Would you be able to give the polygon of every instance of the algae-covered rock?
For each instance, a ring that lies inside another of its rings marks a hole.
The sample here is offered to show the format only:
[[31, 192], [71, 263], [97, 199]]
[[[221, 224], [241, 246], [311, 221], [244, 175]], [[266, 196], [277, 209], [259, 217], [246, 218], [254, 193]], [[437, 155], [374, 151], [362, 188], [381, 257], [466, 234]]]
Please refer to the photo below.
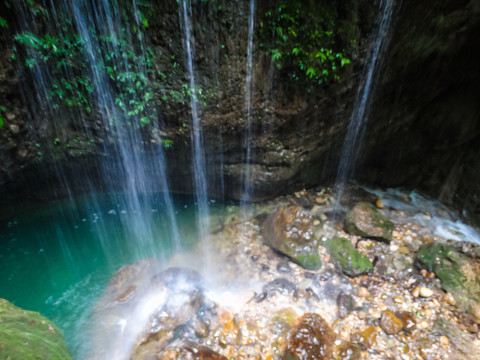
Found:
[[286, 255], [305, 268], [315, 270], [320, 268], [323, 265], [318, 252], [318, 245], [313, 233], [313, 219], [310, 212], [297, 206], [289, 206], [287, 207], [281, 207], [275, 212], [267, 217], [262, 228], [262, 234], [266, 243], [275, 250]]
[[330, 254], [333, 263], [342, 269], [345, 274], [352, 277], [360, 275], [372, 269], [373, 267], [372, 263], [368, 257], [358, 252], [348, 239], [337, 237], [327, 241], [325, 245]]
[[442, 287], [447, 291], [454, 292], [464, 287], [464, 285], [467, 279], [461, 271], [461, 265], [463, 256], [457, 252], [454, 246], [435, 242], [423, 246], [418, 250], [415, 261], [417, 266], [418, 267], [435, 273], [438, 278], [442, 280]]
[[331, 359], [333, 351], [334, 335], [333, 331], [324, 319], [320, 315], [313, 313], [307, 313], [301, 317], [298, 324], [290, 334], [285, 351], [281, 359], [284, 360], [318, 360]]
[[60, 331], [55, 324], [40, 314], [36, 312], [24, 310], [15, 306], [6, 300], [0, 298], [0, 359], [23, 360], [31, 359], [40, 360], [67, 360], [72, 358], [68, 353], [65, 341]]
[[423, 246], [418, 250], [415, 261], [417, 267], [434, 273], [442, 282], [443, 289], [452, 294], [457, 302], [459, 308], [472, 313], [480, 320], [480, 261], [476, 258], [472, 258], [461, 253], [456, 245], [434, 242]]
[[392, 239], [392, 233], [394, 229], [394, 223], [390, 221], [387, 217], [380, 213], [378, 209], [372, 204], [364, 202], [360, 202], [355, 205], [347, 215], [345, 222], [345, 227], [346, 231], [353, 235], [355, 235], [385, 241], [389, 243]]

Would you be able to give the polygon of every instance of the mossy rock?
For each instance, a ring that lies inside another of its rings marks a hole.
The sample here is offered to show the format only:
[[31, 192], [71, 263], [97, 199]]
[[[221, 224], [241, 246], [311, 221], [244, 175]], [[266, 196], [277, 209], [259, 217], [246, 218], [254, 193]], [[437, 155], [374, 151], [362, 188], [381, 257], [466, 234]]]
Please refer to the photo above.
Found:
[[368, 257], [360, 253], [351, 243], [348, 239], [338, 237], [330, 239], [326, 242], [325, 246], [329, 252], [333, 262], [336, 265], [347, 275], [353, 277], [360, 275], [372, 269], [373, 267], [372, 263]]
[[420, 269], [425, 269], [433, 273], [441, 280], [443, 289], [452, 294], [461, 310], [473, 313], [480, 321], [480, 261], [476, 258], [472, 258], [461, 253], [456, 245], [434, 242], [423, 246], [418, 250], [415, 261], [416, 266]]
[[438, 278], [442, 281], [442, 286], [446, 291], [453, 292], [463, 288], [467, 279], [461, 271], [461, 267], [464, 256], [458, 253], [453, 245], [449, 245], [435, 242], [423, 246], [418, 250], [415, 261], [418, 268], [427, 270], [435, 273]]
[[40, 314], [36, 312], [24, 310], [15, 306], [6, 300], [0, 299], [0, 359], [23, 360], [66, 360], [71, 359], [63, 336], [55, 324]]
[[286, 207], [280, 207], [273, 213], [268, 215], [262, 226], [262, 234], [264, 242], [276, 251], [284, 254], [303, 267], [312, 270], [317, 270], [321, 268], [322, 264], [318, 251], [318, 245], [313, 233], [313, 218], [310, 212], [298, 206], [290, 206]]
[[303, 267], [310, 270], [317, 270], [321, 268], [323, 264], [318, 253], [318, 251], [314, 250], [316, 251], [311, 251], [310, 253], [306, 252], [297, 254], [295, 259], [297, 263], [301, 265]]
[[394, 228], [394, 223], [381, 213], [378, 210], [374, 205], [366, 202], [358, 202], [347, 215], [345, 222], [345, 228], [348, 233], [359, 236], [384, 241], [388, 243], [392, 241], [392, 235]]

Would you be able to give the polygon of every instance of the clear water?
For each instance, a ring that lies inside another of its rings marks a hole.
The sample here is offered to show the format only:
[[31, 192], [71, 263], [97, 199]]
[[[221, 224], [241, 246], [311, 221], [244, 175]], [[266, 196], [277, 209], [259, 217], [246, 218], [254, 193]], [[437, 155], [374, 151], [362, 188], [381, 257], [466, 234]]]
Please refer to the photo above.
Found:
[[[150, 209], [152, 221], [151, 231], [154, 241], [146, 245], [129, 235], [128, 224], [131, 214], [125, 210], [118, 200], [122, 196], [117, 194], [114, 196], [96, 195], [96, 206], [92, 206], [91, 198], [87, 197], [40, 206], [32, 206], [14, 209], [0, 218], [0, 241], [3, 245], [0, 249], [0, 298], [5, 298], [22, 308], [40, 312], [55, 322], [63, 331], [73, 358], [80, 358], [84, 341], [82, 334], [87, 324], [92, 306], [102, 293], [113, 274], [122, 266], [138, 260], [143, 255], [167, 260], [174, 252], [176, 235], [172, 233], [168, 215], [162, 194], [150, 195], [154, 206]], [[197, 216], [197, 207], [192, 199], [187, 197], [175, 197], [174, 206], [177, 219], [182, 225], [179, 231], [183, 246], [186, 250], [195, 243], [198, 237]], [[212, 213], [217, 214], [222, 211], [223, 205], [210, 205]], [[143, 251], [137, 251], [140, 245]]]

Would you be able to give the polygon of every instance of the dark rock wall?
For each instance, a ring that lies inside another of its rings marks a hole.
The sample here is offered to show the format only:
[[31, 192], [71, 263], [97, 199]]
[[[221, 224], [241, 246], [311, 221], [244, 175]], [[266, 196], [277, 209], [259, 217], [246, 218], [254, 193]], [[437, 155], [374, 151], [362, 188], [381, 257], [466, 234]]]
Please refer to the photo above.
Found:
[[[474, 214], [479, 210], [480, 194], [478, 158], [480, 154], [479, 93], [480, 26], [478, 1], [445, 1], [429, 4], [405, 0], [401, 4], [373, 104], [364, 146], [357, 171], [358, 180], [379, 185], [418, 188]], [[260, 30], [260, 25], [265, 22], [265, 12], [279, 4], [274, 0], [258, 0], [255, 21], [253, 94], [252, 103], [253, 135], [252, 139], [254, 195], [258, 199], [334, 180], [341, 150], [363, 66], [370, 33], [374, 27], [378, 4], [372, 1], [348, 0], [324, 2], [335, 15], [335, 35], [353, 64], [345, 68], [340, 81], [313, 87], [305, 82], [294, 82], [272, 64], [271, 57], [259, 43], [270, 41]], [[238, 198], [241, 187], [240, 179], [245, 167], [245, 89], [249, 4], [248, 0], [208, 2], [192, 1], [195, 47], [196, 80], [204, 94], [200, 100], [201, 116], [205, 139], [209, 180], [212, 194]], [[45, 197], [62, 194], [58, 185], [54, 191], [49, 190], [57, 177], [54, 170], [59, 167], [67, 169], [62, 176], [67, 183], [75, 184], [77, 166], [94, 176], [98, 171], [94, 158], [102, 157], [102, 132], [96, 132], [99, 145], [85, 149], [80, 141], [68, 149], [52, 146], [52, 140], [60, 133], [72, 139], [83, 130], [67, 121], [59, 128], [48, 127], [49, 122], [22, 105], [14, 64], [8, 56], [10, 44], [4, 30], [0, 46], [5, 49], [0, 56], [0, 101], [8, 105], [11, 120], [0, 131], [0, 183], [9, 195], [32, 193]], [[191, 181], [178, 181], [191, 178], [191, 160], [189, 98], [182, 87], [187, 83], [178, 2], [154, 1], [149, 14], [148, 43], [155, 55], [154, 71], [150, 75], [162, 138], [172, 140], [173, 144], [166, 152], [171, 184], [175, 191], [191, 192]], [[312, 1], [305, 1], [305, 6], [318, 6]], [[35, 144], [40, 144], [42, 156]]]
[[478, 219], [480, 213], [480, 141], [480, 69], [478, 65], [480, 58], [480, 5], [479, 1], [444, 1], [426, 5], [415, 1], [404, 1], [396, 26], [386, 64], [373, 106], [364, 154], [365, 164], [360, 170], [361, 179], [381, 185], [419, 189], [460, 209], [467, 209], [468, 215]]

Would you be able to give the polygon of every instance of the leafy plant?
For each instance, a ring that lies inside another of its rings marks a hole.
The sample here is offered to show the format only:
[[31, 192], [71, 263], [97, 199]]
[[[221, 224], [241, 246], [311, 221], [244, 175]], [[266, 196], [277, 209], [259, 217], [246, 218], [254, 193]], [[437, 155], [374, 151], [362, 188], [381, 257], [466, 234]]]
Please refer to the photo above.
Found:
[[5, 119], [4, 115], [6, 112], [6, 107], [0, 105], [0, 130], [5, 124]]
[[315, 3], [306, 3], [298, 1], [283, 1], [274, 9], [266, 11], [264, 20], [261, 24], [263, 37], [273, 37], [273, 41], [267, 38], [261, 43], [261, 47], [266, 47], [271, 58], [278, 68], [286, 71], [292, 79], [304, 78], [320, 84], [332, 80], [340, 80], [340, 70], [346, 65], [350, 64], [350, 60], [344, 56], [343, 51], [335, 47], [334, 21], [335, 17], [331, 9], [326, 5]]

